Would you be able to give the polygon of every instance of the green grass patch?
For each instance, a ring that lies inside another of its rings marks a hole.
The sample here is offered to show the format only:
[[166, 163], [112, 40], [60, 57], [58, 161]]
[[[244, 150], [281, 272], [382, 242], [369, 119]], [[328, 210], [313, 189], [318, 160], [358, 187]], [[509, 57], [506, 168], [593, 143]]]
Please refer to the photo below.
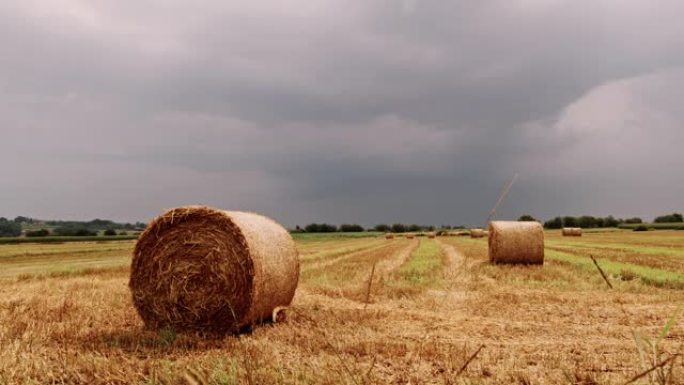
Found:
[[680, 222], [675, 223], [651, 223], [629, 224], [620, 224], [618, 227], [621, 229], [633, 229], [640, 226], [645, 226], [649, 229], [656, 230], [684, 230], [684, 223]]
[[646, 246], [623, 243], [599, 243], [595, 241], [581, 242], [583, 241], [575, 241], [545, 240], [546, 244], [549, 246], [553, 246], [588, 249], [604, 249], [652, 255], [658, 255], [676, 257], [684, 257], [684, 249], [678, 247], [656, 246]]
[[[622, 276], [628, 273], [641, 279], [643, 283], [654, 286], [678, 289], [684, 289], [684, 275], [676, 272], [655, 268], [613, 261], [607, 259], [597, 258], [597, 261], [603, 270], [608, 274], [616, 276]], [[587, 271], [596, 271], [596, 268], [590, 258], [569, 253], [546, 249], [546, 258], [575, 266]]]
[[439, 245], [433, 239], [421, 239], [419, 245], [414, 251], [409, 258], [398, 270], [396, 274], [396, 279], [412, 285], [421, 286], [430, 286], [438, 283], [441, 271], [443, 267], [443, 256]]
[[130, 235], [128, 236], [85, 236], [81, 237], [77, 236], [58, 236], [36, 237], [10, 237], [0, 238], [0, 245], [5, 244], [14, 244], [35, 243], [39, 244], [44, 243], [61, 243], [84, 242], [105, 242], [129, 240], [134, 240], [139, 237], [135, 235]]

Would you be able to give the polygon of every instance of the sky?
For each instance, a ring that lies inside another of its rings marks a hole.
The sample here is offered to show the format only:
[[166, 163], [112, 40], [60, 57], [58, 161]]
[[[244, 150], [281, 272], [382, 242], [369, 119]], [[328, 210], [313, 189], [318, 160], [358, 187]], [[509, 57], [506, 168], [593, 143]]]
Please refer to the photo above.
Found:
[[397, 0], [189, 1], [19, 0], [0, 2], [0, 216], [24, 215], [44, 219], [80, 219], [107, 218], [122, 221], [146, 221], [169, 208], [193, 203], [266, 214], [288, 226], [313, 222], [353, 223], [483, 224], [505, 183], [517, 172], [519, 176], [497, 213], [497, 219], [514, 219], [525, 212], [543, 220], [558, 215], [654, 216], [684, 210], [684, 22], [684, 2], [677, 0], [499, 0], [481, 1]]

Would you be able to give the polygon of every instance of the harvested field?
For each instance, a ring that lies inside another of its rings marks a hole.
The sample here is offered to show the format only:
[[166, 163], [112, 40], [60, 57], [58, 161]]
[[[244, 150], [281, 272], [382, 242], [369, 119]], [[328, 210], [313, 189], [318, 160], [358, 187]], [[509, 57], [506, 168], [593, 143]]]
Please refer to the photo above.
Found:
[[[641, 362], [633, 334], [655, 338], [684, 301], [684, 232], [676, 231], [630, 232], [585, 232], [581, 238], [564, 237], [557, 231], [545, 233], [545, 266], [504, 266], [488, 264], [487, 238], [448, 237], [407, 239], [400, 236], [389, 243], [383, 237], [295, 236], [301, 263], [300, 284], [286, 323], [256, 327], [250, 334], [221, 336], [179, 332], [172, 329], [146, 331], [133, 306], [127, 285], [133, 241], [109, 243], [24, 244], [0, 246], [0, 384], [58, 383], [81, 384], [315, 384], [621, 384], [647, 368], [648, 362]], [[679, 318], [660, 343], [661, 351], [678, 352], [684, 347], [684, 319]], [[679, 358], [672, 369], [676, 384], [684, 382], [684, 365]], [[588, 255], [594, 255], [615, 289], [609, 289]], [[464, 364], [480, 347], [484, 346], [464, 369]], [[646, 376], [636, 383], [650, 383]]]

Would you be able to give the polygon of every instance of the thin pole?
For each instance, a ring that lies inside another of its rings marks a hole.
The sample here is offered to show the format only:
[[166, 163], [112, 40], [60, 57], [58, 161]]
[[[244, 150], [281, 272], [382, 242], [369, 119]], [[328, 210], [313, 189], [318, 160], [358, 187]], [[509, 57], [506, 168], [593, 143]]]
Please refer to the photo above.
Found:
[[499, 197], [496, 203], [490, 212], [484, 227], [485, 228], [487, 227], [489, 222], [495, 217], [496, 211], [503, 201], [505, 197], [506, 197], [512, 186], [518, 177], [517, 172], [510, 181], [506, 184]]

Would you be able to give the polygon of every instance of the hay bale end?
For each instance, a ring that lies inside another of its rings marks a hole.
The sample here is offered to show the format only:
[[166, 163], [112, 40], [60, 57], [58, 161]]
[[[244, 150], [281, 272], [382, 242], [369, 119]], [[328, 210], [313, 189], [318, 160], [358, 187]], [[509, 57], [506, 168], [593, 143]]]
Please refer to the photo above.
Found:
[[177, 330], [202, 330], [220, 332], [238, 332], [247, 327], [272, 318], [275, 309], [288, 306], [292, 300], [299, 280], [299, 261], [295, 244], [287, 230], [269, 218], [253, 213], [220, 210], [203, 206], [188, 206], [170, 210], [153, 220], [140, 237], [135, 247], [129, 284], [135, 308], [148, 328], [172, 327]]
[[488, 241], [490, 262], [495, 263], [518, 264], [544, 264], [544, 234], [542, 225], [537, 222], [494, 221], [489, 224], [490, 237]]

